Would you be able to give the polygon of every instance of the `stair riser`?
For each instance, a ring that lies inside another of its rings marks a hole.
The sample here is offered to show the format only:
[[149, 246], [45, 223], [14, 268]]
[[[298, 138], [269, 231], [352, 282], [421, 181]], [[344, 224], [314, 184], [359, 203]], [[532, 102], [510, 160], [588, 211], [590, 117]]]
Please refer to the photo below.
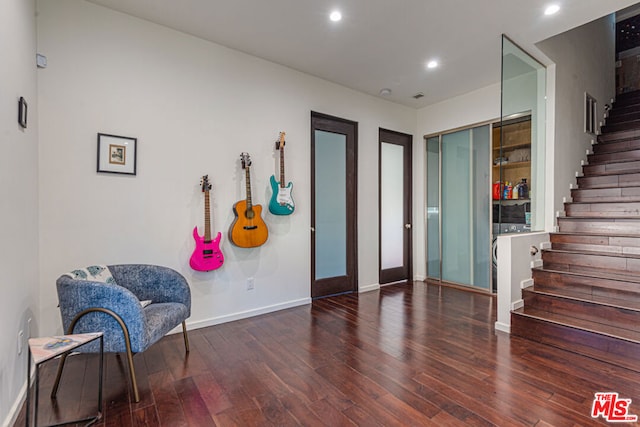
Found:
[[633, 161], [629, 162], [625, 162], [601, 164], [591, 164], [583, 166], [583, 174], [586, 176], [594, 176], [618, 174], [636, 173], [640, 173], [640, 161]]
[[577, 253], [568, 253], [548, 251], [543, 251], [542, 258], [545, 267], [552, 266], [563, 271], [573, 271], [573, 267], [596, 269], [602, 271], [620, 272], [626, 274], [640, 274], [640, 259], [632, 258], [627, 258], [623, 256], [612, 256]]
[[615, 108], [610, 109], [606, 117], [617, 116], [625, 116], [628, 114], [632, 114], [640, 109], [640, 103], [637, 101], [625, 104], [618, 104], [614, 103]]
[[640, 325], [640, 312], [632, 310], [604, 305], [596, 304], [591, 302], [535, 293], [527, 290], [523, 290], [523, 297], [525, 302], [525, 306], [535, 308], [549, 312], [558, 314], [571, 313], [572, 317], [595, 322], [603, 323], [617, 327], [632, 330], [636, 330], [639, 323]]
[[571, 192], [572, 200], [575, 202], [627, 202], [640, 201], [640, 187], [619, 187], [617, 188], [585, 189], [572, 189]]
[[585, 355], [590, 357], [637, 371], [640, 364], [640, 345], [634, 343], [616, 339], [598, 334], [523, 316], [512, 312], [511, 319], [511, 334], [517, 336], [560, 348], [566, 350]]
[[625, 122], [616, 124], [601, 126], [601, 132], [604, 133], [614, 132], [627, 130], [631, 130], [640, 128], [640, 122], [636, 121]]
[[628, 140], [619, 142], [599, 143], [592, 146], [594, 154], [603, 154], [610, 153], [623, 152], [638, 149], [640, 149], [640, 139], [635, 139], [633, 140]]
[[635, 218], [640, 217], [640, 202], [630, 202], [628, 203], [565, 203], [565, 212], [568, 217], [594, 218], [618, 218], [622, 217], [627, 218]]
[[640, 104], [640, 95], [636, 92], [625, 92], [627, 93], [618, 94], [615, 99], [612, 103], [611, 106], [614, 111], [620, 108], [624, 107], [628, 105], [633, 105]]
[[560, 232], [577, 233], [618, 234], [634, 236], [640, 236], [640, 222], [628, 219], [614, 220], [609, 220], [589, 221], [567, 217], [561, 217], [557, 219]]
[[604, 142], [619, 141], [629, 139], [640, 138], [640, 130], [623, 130], [625, 131], [611, 132], [602, 134], [597, 137], [598, 142]]
[[579, 189], [593, 189], [609, 187], [629, 187], [636, 186], [640, 187], [640, 173], [631, 173], [629, 174], [593, 176], [585, 176], [576, 178]]
[[640, 160], [640, 151], [639, 149], [625, 151], [615, 152], [599, 154], [591, 154], [587, 156], [589, 164], [596, 164], [604, 162], [611, 162], [633, 160]]
[[640, 120], [640, 112], [636, 106], [635, 107], [618, 110], [610, 110], [609, 114], [605, 120], [606, 125], [611, 125], [616, 124], [638, 120]]
[[640, 284], [631, 282], [593, 277], [580, 276], [557, 272], [534, 269], [532, 272], [536, 289], [554, 291], [565, 290], [583, 293], [588, 295], [621, 299], [636, 302], [640, 302]]
[[625, 254], [640, 255], [640, 237], [635, 238], [631, 237], [605, 236], [575, 235], [565, 235], [551, 234], [550, 239], [553, 249], [576, 251], [599, 252], [614, 254]]
[[617, 234], [636, 236], [640, 236], [640, 221], [636, 221], [628, 219], [614, 220], [607, 220], [591, 221], [568, 217], [561, 217], [557, 219], [560, 232], [576, 233]]

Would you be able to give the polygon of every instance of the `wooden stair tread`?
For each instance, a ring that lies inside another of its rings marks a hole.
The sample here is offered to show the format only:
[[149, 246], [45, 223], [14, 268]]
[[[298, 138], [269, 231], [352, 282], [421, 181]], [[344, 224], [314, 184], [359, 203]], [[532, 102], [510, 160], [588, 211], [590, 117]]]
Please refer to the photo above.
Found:
[[[578, 221], [601, 222], [606, 222], [615, 221], [628, 222], [632, 223], [640, 220], [640, 216], [636, 218], [634, 217], [627, 217], [623, 216], [617, 217], [613, 216], [609, 217], [575, 217], [566, 216], [562, 217], [558, 217], [559, 219], [566, 220]], [[638, 235], [628, 234], [629, 237]], [[623, 235], [621, 234], [617, 234], [615, 233], [610, 235]], [[590, 232], [586, 234], [592, 235], [593, 233]], [[606, 202], [609, 203], [617, 203], [615, 202]], [[577, 203], [576, 201], [571, 203]], [[590, 203], [589, 201], [585, 203]]]
[[623, 309], [633, 311], [640, 313], [640, 301], [610, 297], [599, 295], [594, 295], [567, 289], [559, 290], [536, 289], [535, 285], [524, 289], [525, 290], [536, 294], [568, 299], [583, 302], [596, 304], [614, 308]]
[[578, 250], [560, 249], [543, 249], [542, 252], [561, 253], [571, 254], [578, 255], [587, 255], [604, 256], [620, 258], [621, 257], [625, 258], [629, 258], [640, 259], [640, 255], [632, 254], [623, 254], [607, 252], [591, 251]]
[[[619, 204], [634, 203], [638, 203], [636, 202], [625, 202], [627, 201], [619, 202], [614, 202], [598, 200], [593, 200], [595, 201], [577, 201], [565, 202], [565, 204], [583, 205], [596, 204], [596, 205], [601, 204]], [[594, 190], [598, 190], [610, 188], [621, 188], [617, 186], [615, 187], [599, 187], [596, 189], [592, 189]], [[592, 190], [591, 188], [577, 188], [583, 190], [587, 189]]]
[[595, 334], [602, 335], [618, 339], [637, 344], [640, 344], [640, 332], [582, 319], [562, 314], [549, 312], [526, 306], [512, 311], [512, 313], [522, 316], [533, 318], [560, 325], [589, 332]]
[[[638, 238], [638, 235], [619, 233], [602, 233], [594, 232], [584, 233], [572, 232], [566, 231], [568, 232], [557, 231], [559, 232], [553, 232], [548, 234], [555, 235], [580, 236], [592, 236], [596, 237], [619, 238]], [[585, 202], [588, 203], [590, 202]]]

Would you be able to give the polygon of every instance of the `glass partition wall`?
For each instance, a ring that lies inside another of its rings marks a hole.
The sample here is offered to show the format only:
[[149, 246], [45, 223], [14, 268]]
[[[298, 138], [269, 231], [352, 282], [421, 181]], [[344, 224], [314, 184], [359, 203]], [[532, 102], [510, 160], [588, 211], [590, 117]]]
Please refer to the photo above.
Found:
[[500, 123], [495, 126], [493, 137], [493, 164], [492, 179], [494, 191], [492, 195], [494, 207], [493, 212], [494, 234], [530, 231], [544, 230], [545, 141], [546, 118], [546, 67], [520, 48], [507, 37], [503, 35], [502, 40], [501, 116]]
[[426, 267], [428, 279], [471, 286], [497, 292], [497, 235], [504, 233], [514, 233], [544, 230], [544, 220], [546, 81], [546, 68], [503, 35], [502, 42], [501, 117], [487, 124], [426, 137]]

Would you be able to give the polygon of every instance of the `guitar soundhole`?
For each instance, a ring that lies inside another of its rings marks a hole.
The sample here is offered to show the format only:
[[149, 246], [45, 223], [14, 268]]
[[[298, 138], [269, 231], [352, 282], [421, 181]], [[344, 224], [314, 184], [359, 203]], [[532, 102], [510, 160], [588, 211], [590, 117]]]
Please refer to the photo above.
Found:
[[246, 219], [253, 219], [255, 215], [254, 211], [251, 209], [250, 209], [245, 212]]

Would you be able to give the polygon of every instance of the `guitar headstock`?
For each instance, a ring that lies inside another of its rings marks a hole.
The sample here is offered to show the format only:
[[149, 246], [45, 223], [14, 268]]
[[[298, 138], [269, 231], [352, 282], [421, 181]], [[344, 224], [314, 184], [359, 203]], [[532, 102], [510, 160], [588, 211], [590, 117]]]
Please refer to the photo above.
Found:
[[204, 175], [201, 179], [201, 182], [202, 192], [207, 192], [211, 190], [212, 186], [209, 181], [208, 175]]
[[276, 142], [276, 149], [280, 150], [280, 149], [284, 148], [285, 144], [285, 132], [283, 131], [279, 133], [279, 138]]
[[251, 165], [251, 160], [249, 154], [245, 152], [242, 152], [240, 156], [243, 170], [244, 169], [248, 169]]

